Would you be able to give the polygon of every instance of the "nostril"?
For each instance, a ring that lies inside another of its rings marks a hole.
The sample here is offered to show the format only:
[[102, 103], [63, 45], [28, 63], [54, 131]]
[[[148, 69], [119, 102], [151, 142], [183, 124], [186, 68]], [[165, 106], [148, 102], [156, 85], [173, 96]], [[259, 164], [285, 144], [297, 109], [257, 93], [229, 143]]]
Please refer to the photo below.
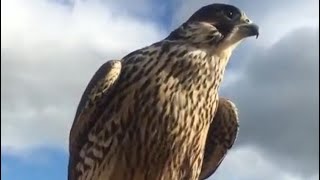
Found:
[[248, 19], [245, 19], [246, 24], [247, 23], [248, 23], [252, 22]]

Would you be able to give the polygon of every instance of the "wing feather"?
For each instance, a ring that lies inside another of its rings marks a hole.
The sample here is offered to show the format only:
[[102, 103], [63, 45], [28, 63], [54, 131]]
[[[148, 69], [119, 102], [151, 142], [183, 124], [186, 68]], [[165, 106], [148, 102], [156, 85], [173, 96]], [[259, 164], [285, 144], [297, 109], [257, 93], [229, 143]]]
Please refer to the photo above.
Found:
[[104, 97], [108, 94], [114, 85], [116, 83], [121, 71], [121, 61], [117, 60], [110, 60], [105, 63], [99, 68], [90, 81], [85, 90], [83, 94], [79, 103], [73, 123], [70, 131], [69, 140], [69, 155], [70, 153], [68, 171], [69, 179], [76, 179], [75, 170], [75, 166], [79, 158], [79, 154], [81, 149], [85, 143], [85, 138], [90, 130], [94, 125], [96, 121], [100, 116], [103, 112], [103, 109], [96, 107], [104, 101]]
[[237, 110], [234, 104], [229, 100], [220, 97], [218, 108], [215, 116], [209, 129], [207, 138], [206, 142], [204, 158], [201, 172], [199, 180], [205, 179], [212, 175], [217, 169], [220, 165], [228, 151], [233, 145], [237, 136], [239, 124], [238, 121], [238, 117]]

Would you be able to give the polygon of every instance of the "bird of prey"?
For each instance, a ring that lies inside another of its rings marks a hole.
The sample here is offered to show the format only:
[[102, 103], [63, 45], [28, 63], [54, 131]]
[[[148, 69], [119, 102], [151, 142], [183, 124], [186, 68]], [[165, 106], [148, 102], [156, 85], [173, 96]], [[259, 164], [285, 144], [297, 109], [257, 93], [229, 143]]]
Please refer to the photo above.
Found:
[[238, 119], [236, 107], [230, 100], [218, 96], [218, 90], [231, 54], [237, 44], [247, 37], [254, 36], [258, 37], [259, 32], [258, 28], [239, 8], [226, 4], [210, 4], [199, 9], [184, 23], [172, 32], [164, 39], [149, 46], [137, 50], [127, 55], [120, 60], [111, 60], [102, 65], [93, 76], [82, 96], [70, 131], [68, 176], [68, 180], [193, 180], [204, 179], [213, 174], [234, 142], [238, 129]]

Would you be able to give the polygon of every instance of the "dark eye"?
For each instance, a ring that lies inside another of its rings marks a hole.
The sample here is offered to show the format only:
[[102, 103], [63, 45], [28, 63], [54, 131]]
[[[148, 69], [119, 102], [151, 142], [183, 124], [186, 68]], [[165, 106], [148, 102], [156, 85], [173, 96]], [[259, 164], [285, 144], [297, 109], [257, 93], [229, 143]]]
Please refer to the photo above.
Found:
[[225, 13], [225, 14], [229, 19], [233, 19], [235, 17], [235, 13], [233, 11], [227, 10]]

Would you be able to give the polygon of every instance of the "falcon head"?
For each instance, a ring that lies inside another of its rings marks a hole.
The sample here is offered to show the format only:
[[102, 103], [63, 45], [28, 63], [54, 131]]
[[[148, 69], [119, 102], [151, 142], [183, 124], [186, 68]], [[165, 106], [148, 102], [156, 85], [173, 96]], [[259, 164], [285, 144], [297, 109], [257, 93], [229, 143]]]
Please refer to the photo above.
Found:
[[252, 22], [241, 10], [234, 6], [226, 4], [211, 4], [201, 8], [197, 11], [183, 24], [177, 29], [170, 34], [167, 38], [169, 40], [177, 40], [188, 41], [192, 43], [209, 44], [219, 47], [223, 47], [226, 48], [233, 45], [237, 44], [242, 40], [247, 37], [254, 36], [258, 37], [259, 33], [259, 29], [257, 25]]

